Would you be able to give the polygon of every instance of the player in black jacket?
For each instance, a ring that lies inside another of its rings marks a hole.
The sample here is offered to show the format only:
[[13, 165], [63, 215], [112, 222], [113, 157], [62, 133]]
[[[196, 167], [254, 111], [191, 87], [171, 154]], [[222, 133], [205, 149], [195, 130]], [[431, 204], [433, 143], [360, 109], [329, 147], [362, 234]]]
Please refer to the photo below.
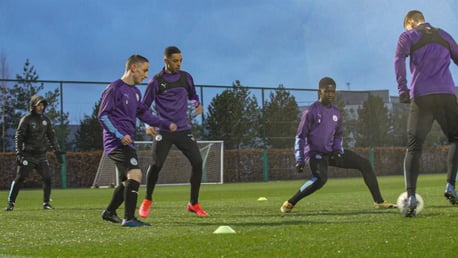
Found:
[[48, 103], [42, 96], [34, 95], [30, 101], [30, 112], [21, 118], [16, 132], [15, 139], [17, 170], [17, 174], [11, 185], [8, 197], [8, 206], [4, 209], [7, 211], [13, 211], [16, 199], [24, 180], [34, 168], [39, 173], [43, 181], [43, 209], [53, 209], [49, 202], [51, 191], [51, 172], [48, 161], [46, 157], [46, 153], [49, 146], [55, 154], [57, 161], [62, 164], [63, 160], [61, 152], [50, 119], [46, 116], [43, 113]]

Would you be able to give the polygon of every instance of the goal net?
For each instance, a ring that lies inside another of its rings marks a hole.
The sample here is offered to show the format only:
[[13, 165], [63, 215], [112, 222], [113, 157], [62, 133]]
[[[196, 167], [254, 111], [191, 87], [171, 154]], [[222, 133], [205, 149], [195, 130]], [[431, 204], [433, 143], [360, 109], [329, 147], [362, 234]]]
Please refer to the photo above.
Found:
[[[223, 184], [223, 179], [224, 141], [197, 141], [203, 161], [203, 170], [202, 183]], [[173, 145], [165, 161], [158, 178], [158, 184], [185, 184], [189, 183], [191, 172], [191, 165], [189, 161], [180, 150]], [[117, 170], [113, 161], [103, 152], [92, 186], [92, 188], [114, 187], [119, 184], [117, 174]], [[151, 162], [152, 158], [152, 141], [139, 141], [135, 143], [140, 166], [143, 174], [142, 181], [142, 185], [146, 184], [146, 173], [148, 166]]]

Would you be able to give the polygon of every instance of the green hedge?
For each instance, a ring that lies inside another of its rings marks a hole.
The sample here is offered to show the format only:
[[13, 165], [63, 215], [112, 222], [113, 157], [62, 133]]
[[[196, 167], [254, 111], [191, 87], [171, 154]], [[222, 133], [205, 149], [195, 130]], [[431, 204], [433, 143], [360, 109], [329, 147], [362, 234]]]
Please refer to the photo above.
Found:
[[[225, 150], [224, 155], [224, 182], [253, 182], [264, 181], [265, 176], [263, 166], [263, 149], [251, 149], [249, 150]], [[92, 185], [102, 153], [101, 151], [95, 151], [93, 152], [68, 152], [66, 155], [66, 175], [68, 188], [89, 187]], [[296, 172], [294, 168], [295, 162], [292, 149], [267, 149], [268, 168], [267, 172], [269, 181], [303, 179], [311, 174], [307, 167], [304, 173], [300, 174]], [[405, 147], [386, 147], [382, 148], [374, 148], [374, 164], [377, 175], [402, 175], [403, 160], [405, 153]], [[446, 169], [447, 146], [438, 147], [424, 148], [421, 165], [421, 173], [445, 173]], [[15, 153], [0, 153], [0, 189], [8, 189], [16, 174]], [[54, 187], [58, 188], [62, 188], [60, 167], [57, 163], [53, 154], [49, 152], [49, 160], [54, 173], [53, 182]], [[350, 177], [361, 176], [357, 170], [330, 168], [329, 173], [329, 177]], [[36, 173], [32, 173], [25, 182], [25, 187], [41, 187], [41, 177]], [[369, 148], [353, 148], [353, 150], [365, 157], [369, 157]]]
[[[67, 187], [71, 188], [88, 187], [92, 185], [102, 153], [102, 151], [95, 151], [91, 152], [66, 152], [66, 171]], [[9, 189], [11, 182], [16, 177], [16, 157], [15, 153], [0, 153], [0, 189]], [[62, 188], [61, 178], [61, 170], [60, 166], [57, 162], [53, 153], [48, 153], [48, 159], [50, 163], [50, 166], [54, 175], [53, 180], [53, 187]], [[41, 187], [41, 178], [37, 173], [33, 172], [29, 176], [24, 183], [24, 186], [34, 188]]]

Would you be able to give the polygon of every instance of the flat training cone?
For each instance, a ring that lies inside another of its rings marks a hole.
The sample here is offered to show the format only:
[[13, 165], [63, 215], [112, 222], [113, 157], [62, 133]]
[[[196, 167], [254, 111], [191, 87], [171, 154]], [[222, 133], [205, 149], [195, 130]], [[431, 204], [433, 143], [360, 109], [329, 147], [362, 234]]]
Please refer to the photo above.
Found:
[[229, 226], [220, 226], [212, 233], [217, 234], [222, 234], [233, 233], [237, 233]]
[[256, 200], [261, 201], [267, 201], [267, 198], [265, 197], [260, 197]]

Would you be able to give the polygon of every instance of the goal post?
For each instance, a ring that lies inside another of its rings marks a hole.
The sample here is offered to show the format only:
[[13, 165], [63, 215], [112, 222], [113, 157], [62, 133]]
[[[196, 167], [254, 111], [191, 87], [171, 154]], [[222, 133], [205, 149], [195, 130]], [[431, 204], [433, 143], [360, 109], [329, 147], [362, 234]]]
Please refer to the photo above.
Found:
[[[203, 160], [203, 167], [202, 184], [223, 184], [224, 168], [224, 141], [197, 141], [198, 146]], [[165, 161], [158, 178], [158, 185], [171, 185], [188, 184], [192, 169], [189, 161], [182, 152], [173, 145]], [[99, 188], [113, 187], [119, 184], [116, 167], [114, 163], [104, 152], [101, 157], [93, 183], [92, 188]], [[142, 181], [142, 185], [146, 185], [146, 172], [148, 167], [152, 160], [152, 141], [137, 141], [135, 144], [139, 161], [139, 164], [143, 174]]]

